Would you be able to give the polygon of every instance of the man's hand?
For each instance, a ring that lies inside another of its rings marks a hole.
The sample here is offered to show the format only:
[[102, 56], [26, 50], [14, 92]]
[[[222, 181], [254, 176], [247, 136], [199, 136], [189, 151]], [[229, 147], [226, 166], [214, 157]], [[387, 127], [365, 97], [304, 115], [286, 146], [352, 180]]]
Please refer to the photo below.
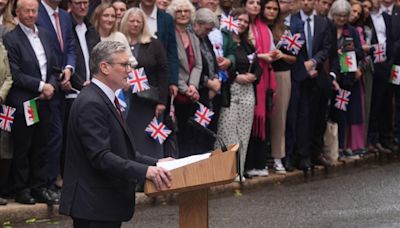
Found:
[[169, 85], [169, 90], [170, 96], [174, 96], [175, 97], [177, 95], [178, 91], [178, 87], [175, 85]]
[[175, 158], [169, 157], [165, 158], [163, 158], [158, 160], [158, 162], [163, 162], [175, 160]]
[[154, 166], [149, 166], [146, 174], [146, 178], [152, 181], [154, 184], [157, 190], [160, 190], [165, 186], [169, 188], [171, 187], [172, 176], [170, 172], [167, 170], [163, 168]]
[[312, 70], [316, 70], [314, 68], [314, 64], [312, 60], [307, 60], [309, 61], [305, 61], [304, 64], [307, 71], [310, 72]]
[[64, 76], [63, 75], [63, 80], [60, 82], [62, 90], [67, 91], [71, 90], [72, 88], [70, 81], [71, 76], [72, 72], [71, 69], [67, 68], [65, 68], [62, 73]]
[[45, 83], [43, 87], [42, 93], [40, 94], [40, 98], [43, 100], [50, 100], [54, 94], [55, 89], [54, 88], [51, 84], [47, 83]]
[[155, 111], [155, 115], [157, 118], [162, 115], [163, 112], [165, 111], [166, 107], [164, 104], [160, 104], [156, 105]]

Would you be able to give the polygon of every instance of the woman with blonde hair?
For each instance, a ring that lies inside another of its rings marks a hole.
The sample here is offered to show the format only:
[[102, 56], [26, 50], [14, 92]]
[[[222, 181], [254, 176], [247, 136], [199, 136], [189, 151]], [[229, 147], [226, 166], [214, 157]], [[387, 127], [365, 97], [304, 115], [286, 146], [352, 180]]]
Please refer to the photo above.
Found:
[[144, 133], [146, 128], [155, 116], [159, 121], [163, 121], [163, 113], [166, 107], [168, 92], [168, 72], [166, 52], [161, 42], [151, 36], [146, 21], [145, 16], [142, 10], [138, 8], [132, 8], [126, 11], [121, 21], [120, 30], [127, 38], [129, 43], [131, 52], [138, 62], [137, 68], [143, 67], [152, 91], [150, 97], [141, 96], [140, 92], [134, 94], [130, 93], [129, 104], [134, 108], [128, 112], [127, 120], [127, 124], [133, 134], [137, 149], [147, 155], [156, 158], [163, 158], [163, 146], [151, 138]]
[[14, 2], [13, 0], [2, 0], [4, 1], [0, 2], [0, 42], [2, 41], [2, 37], [8, 32], [15, 28], [15, 27], [17, 23], [14, 18], [12, 14], [12, 9]]
[[[108, 3], [103, 3], [96, 7], [91, 19], [91, 23], [99, 34], [102, 41], [118, 41], [124, 44], [129, 51], [130, 47], [126, 37], [121, 32], [117, 31], [116, 11], [113, 5]], [[136, 65], [136, 61], [132, 55], [130, 51], [128, 53], [132, 65]]]

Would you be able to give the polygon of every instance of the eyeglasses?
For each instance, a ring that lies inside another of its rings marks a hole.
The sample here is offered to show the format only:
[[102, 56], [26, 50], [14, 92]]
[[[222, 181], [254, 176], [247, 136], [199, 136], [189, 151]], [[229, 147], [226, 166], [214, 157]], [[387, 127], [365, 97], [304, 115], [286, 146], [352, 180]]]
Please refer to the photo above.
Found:
[[120, 63], [116, 62], [108, 62], [110, 65], [117, 64], [124, 67], [125, 69], [125, 71], [131, 71], [129, 70], [133, 69], [133, 67], [131, 63], [129, 62]]

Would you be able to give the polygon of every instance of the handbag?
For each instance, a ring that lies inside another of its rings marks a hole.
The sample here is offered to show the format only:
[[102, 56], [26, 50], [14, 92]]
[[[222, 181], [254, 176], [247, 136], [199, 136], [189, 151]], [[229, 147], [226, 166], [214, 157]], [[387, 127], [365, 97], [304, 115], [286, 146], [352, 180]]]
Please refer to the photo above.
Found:
[[187, 104], [192, 103], [192, 100], [187, 96], [178, 92], [178, 93], [175, 98], [175, 101], [180, 104]]
[[161, 103], [159, 97], [159, 89], [156, 87], [150, 85], [150, 89], [149, 89], [136, 93], [138, 97], [146, 100], [156, 104]]
[[338, 124], [334, 122], [328, 121], [324, 135], [324, 143], [323, 152], [324, 156], [329, 162], [333, 164], [334, 163], [338, 160], [339, 155], [338, 153], [339, 149], [338, 140]]

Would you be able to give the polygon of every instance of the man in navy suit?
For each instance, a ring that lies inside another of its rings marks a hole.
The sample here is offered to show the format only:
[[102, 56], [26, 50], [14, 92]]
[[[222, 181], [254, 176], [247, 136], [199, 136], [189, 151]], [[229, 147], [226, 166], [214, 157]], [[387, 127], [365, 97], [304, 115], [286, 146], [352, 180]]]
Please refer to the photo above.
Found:
[[178, 67], [179, 69], [177, 50], [175, 32], [175, 27], [174, 22], [172, 16], [168, 14], [164, 11], [157, 9], [156, 0], [141, 0], [140, 7], [143, 11], [147, 18], [147, 23], [151, 34], [156, 36], [162, 43], [164, 47], [167, 54], [169, 73], [169, 86], [170, 94], [176, 96], [178, 91]]
[[94, 76], [91, 83], [84, 88], [72, 105], [68, 126], [67, 147], [64, 178], [60, 204], [60, 213], [71, 216], [74, 221], [74, 227], [96, 227], [112, 228], [121, 226], [121, 222], [130, 220], [134, 212], [135, 204], [135, 192], [136, 184], [148, 179], [154, 183], [157, 189], [165, 186], [170, 187], [171, 175], [169, 171], [155, 166], [157, 159], [145, 156], [136, 151], [132, 135], [125, 122], [118, 101], [115, 95], [115, 91], [123, 87], [131, 70], [129, 59], [123, 44], [115, 41], [104, 41], [96, 45], [92, 51], [90, 69]]
[[297, 168], [305, 171], [311, 168], [315, 162], [319, 162], [320, 151], [312, 151], [311, 142], [315, 134], [315, 130], [320, 128], [318, 119], [321, 118], [319, 108], [321, 103], [329, 97], [328, 91], [332, 90], [332, 82], [324, 66], [324, 62], [328, 59], [331, 48], [332, 42], [336, 42], [332, 38], [328, 19], [313, 14], [314, 6], [314, 0], [302, 0], [302, 10], [291, 17], [297, 17], [303, 21], [304, 25], [304, 31], [305, 43], [304, 47], [297, 57], [301, 59], [305, 62], [298, 62], [295, 67], [295, 80], [299, 82], [298, 91], [299, 96], [297, 121], [296, 124], [296, 140], [294, 152], [294, 156]]
[[[53, 73], [53, 67], [56, 61], [51, 44], [51, 37], [45, 30], [34, 25], [38, 14], [38, 0], [18, 0], [17, 5], [16, 12], [19, 22], [16, 28], [4, 37], [4, 43], [8, 51], [8, 54], [12, 76], [14, 82], [7, 98], [6, 104], [16, 108], [16, 112], [11, 134], [13, 139], [14, 149], [14, 155], [12, 165], [12, 177], [16, 194], [15, 201], [24, 204], [33, 204], [36, 202], [54, 203], [46, 188], [46, 155], [47, 139], [49, 124], [49, 102], [52, 98], [58, 85], [56, 78]], [[39, 122], [28, 127], [25, 120], [23, 103], [38, 96], [37, 105], [39, 117]]]
[[55, 94], [54, 99], [50, 102], [51, 118], [51, 124], [48, 145], [48, 184], [51, 189], [57, 189], [55, 183], [57, 178], [60, 174], [60, 158], [62, 149], [63, 133], [63, 127], [65, 111], [65, 91], [69, 91], [71, 88], [70, 80], [75, 68], [76, 58], [72, 28], [71, 16], [65, 11], [59, 8], [58, 5], [61, 2], [57, 0], [44, 0], [40, 2], [39, 11], [39, 15], [36, 23], [37, 25], [47, 29], [51, 36], [51, 43], [56, 56], [57, 56], [57, 62], [56, 66], [62, 71], [62, 77], [60, 80], [61, 90]]

